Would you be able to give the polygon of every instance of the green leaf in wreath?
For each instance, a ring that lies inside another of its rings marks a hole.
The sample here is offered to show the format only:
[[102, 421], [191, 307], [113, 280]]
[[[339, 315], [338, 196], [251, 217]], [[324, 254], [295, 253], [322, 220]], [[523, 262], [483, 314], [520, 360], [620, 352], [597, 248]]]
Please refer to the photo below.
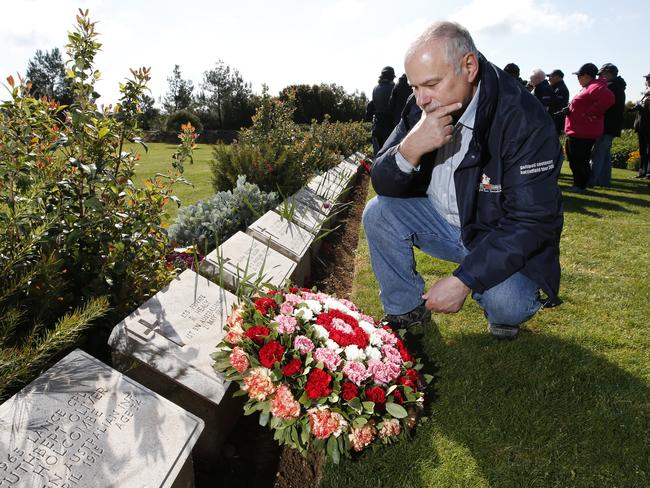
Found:
[[407, 411], [400, 405], [392, 402], [387, 402], [385, 405], [388, 413], [394, 417], [399, 419], [408, 417]]
[[259, 421], [259, 425], [263, 426], [263, 427], [267, 425], [270, 417], [270, 413], [268, 412], [263, 412], [260, 414]]
[[332, 434], [327, 441], [327, 453], [334, 463], [335, 464], [339, 464], [340, 458], [340, 454], [336, 437]]

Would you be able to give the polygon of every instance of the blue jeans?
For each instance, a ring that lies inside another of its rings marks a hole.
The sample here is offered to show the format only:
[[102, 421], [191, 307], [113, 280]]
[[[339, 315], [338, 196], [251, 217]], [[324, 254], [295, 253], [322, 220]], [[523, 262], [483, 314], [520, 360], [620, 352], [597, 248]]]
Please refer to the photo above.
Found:
[[[396, 315], [407, 313], [420, 305], [425, 288], [424, 281], [417, 271], [413, 250], [414, 246], [433, 257], [459, 264], [469, 252], [462, 242], [459, 228], [447, 222], [436, 210], [428, 198], [397, 198], [378, 196], [368, 202], [363, 214], [363, 223], [369, 247], [372, 267], [379, 284], [381, 301], [387, 314]], [[541, 306], [538, 296], [539, 286], [518, 271], [500, 283], [481, 293], [473, 292], [472, 296], [483, 310], [489, 323], [497, 325], [517, 326], [534, 315]]]
[[591, 162], [592, 161], [591, 173], [588, 184], [590, 186], [594, 186], [611, 187], [611, 181], [612, 162], [611, 157], [611, 148], [613, 140], [613, 136], [604, 133], [600, 138], [597, 139], [592, 150]]

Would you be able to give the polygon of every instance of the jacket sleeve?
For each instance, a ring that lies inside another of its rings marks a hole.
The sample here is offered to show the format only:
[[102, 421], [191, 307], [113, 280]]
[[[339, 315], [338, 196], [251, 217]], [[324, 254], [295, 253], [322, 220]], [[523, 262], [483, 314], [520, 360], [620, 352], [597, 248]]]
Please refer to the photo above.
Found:
[[400, 143], [408, 133], [411, 127], [409, 122], [413, 115], [417, 116], [418, 111], [417, 107], [414, 103], [414, 99], [409, 99], [403, 113], [400, 121], [388, 138], [374, 160], [371, 172], [371, 178], [374, 189], [378, 195], [394, 197], [401, 197], [407, 195], [412, 188], [413, 184], [418, 172], [415, 170], [409, 173], [402, 171], [398, 166], [396, 160], [396, 154]]
[[528, 259], [547, 246], [558, 246], [562, 223], [562, 203], [557, 181], [563, 156], [557, 136], [552, 125], [539, 122], [532, 131], [523, 132], [520, 128], [527, 122], [522, 120], [522, 115], [513, 115], [508, 127], [504, 130], [503, 141], [513, 141], [502, 150], [504, 172], [502, 182], [503, 215], [495, 224], [493, 229], [469, 253], [453, 274], [474, 291], [481, 293], [503, 281], [516, 272], [522, 269]]

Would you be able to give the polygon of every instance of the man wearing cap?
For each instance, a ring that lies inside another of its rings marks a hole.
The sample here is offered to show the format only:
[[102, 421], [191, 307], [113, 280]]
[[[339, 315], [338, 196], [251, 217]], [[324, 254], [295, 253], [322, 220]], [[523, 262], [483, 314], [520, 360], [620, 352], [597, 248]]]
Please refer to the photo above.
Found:
[[623, 126], [623, 116], [625, 109], [625, 102], [626, 98], [625, 93], [626, 83], [623, 78], [618, 75], [618, 68], [613, 64], [609, 63], [605, 63], [598, 72], [598, 77], [605, 80], [610, 91], [614, 94], [615, 102], [605, 113], [604, 120], [604, 132], [596, 141], [592, 153], [591, 164], [591, 174], [588, 185], [591, 187], [596, 186], [607, 187], [611, 187], [611, 172], [612, 168], [611, 151], [612, 142], [614, 137], [620, 137]]
[[565, 132], [567, 136], [565, 147], [567, 156], [573, 176], [573, 186], [569, 187], [567, 191], [579, 193], [583, 193], [587, 187], [591, 171], [589, 162], [595, 141], [604, 133], [604, 113], [615, 103], [614, 95], [607, 87], [605, 79], [596, 79], [599, 70], [593, 63], [585, 63], [576, 73], [579, 83], [583, 88], [572, 100], [568, 108], [565, 124]]
[[639, 172], [637, 178], [646, 178], [650, 179], [650, 72], [645, 77], [646, 90], [641, 100], [637, 102], [633, 110], [637, 111], [634, 123], [634, 129], [637, 133], [638, 137], [640, 157]]
[[[386, 321], [392, 328], [405, 328], [408, 333], [430, 322], [430, 312], [453, 313], [460, 311], [469, 293], [484, 311], [490, 333], [498, 339], [513, 339], [518, 333], [520, 324], [532, 317], [542, 306], [557, 305], [560, 278], [559, 241], [563, 223], [562, 204], [557, 181], [563, 155], [552, 121], [540, 103], [514, 78], [487, 61], [477, 50], [468, 31], [457, 23], [439, 22], [430, 26], [410, 46], [405, 57], [405, 70], [413, 90], [399, 123], [376, 158], [371, 173], [373, 186], [378, 196], [369, 201], [364, 211], [363, 220], [373, 270], [378, 281]], [[413, 247], [439, 259], [459, 263], [453, 273], [436, 281], [427, 291], [424, 280], [416, 271]]]
[[394, 125], [389, 103], [390, 98], [394, 85], [393, 81], [395, 77], [394, 69], [389, 66], [385, 66], [382, 70], [377, 84], [373, 90], [372, 97], [373, 116], [372, 135], [372, 139], [374, 154], [376, 156], [393, 129]]
[[565, 117], [562, 111], [569, 105], [569, 91], [563, 79], [565, 74], [559, 69], [555, 69], [548, 75], [548, 80], [552, 90], [553, 90], [553, 97], [549, 108], [549, 112], [552, 116], [555, 124], [557, 134], [559, 135], [564, 131]]

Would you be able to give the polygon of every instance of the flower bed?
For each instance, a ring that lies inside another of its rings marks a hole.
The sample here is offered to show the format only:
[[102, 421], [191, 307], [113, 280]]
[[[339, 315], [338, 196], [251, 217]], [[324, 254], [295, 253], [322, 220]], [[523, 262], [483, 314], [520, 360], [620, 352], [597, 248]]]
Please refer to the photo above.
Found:
[[304, 453], [310, 448], [327, 451], [328, 456], [335, 462], [354, 451], [359, 452], [372, 445], [388, 444], [408, 435], [420, 417], [424, 401], [423, 387], [432, 380], [431, 375], [420, 375], [421, 363], [411, 355], [398, 335], [389, 328], [361, 312], [350, 301], [305, 289], [288, 288], [271, 290], [235, 308], [227, 320], [226, 335], [213, 356], [215, 369], [240, 385], [239, 395], [249, 395], [244, 407], [245, 415], [260, 412], [260, 423], [274, 430], [275, 439]]

